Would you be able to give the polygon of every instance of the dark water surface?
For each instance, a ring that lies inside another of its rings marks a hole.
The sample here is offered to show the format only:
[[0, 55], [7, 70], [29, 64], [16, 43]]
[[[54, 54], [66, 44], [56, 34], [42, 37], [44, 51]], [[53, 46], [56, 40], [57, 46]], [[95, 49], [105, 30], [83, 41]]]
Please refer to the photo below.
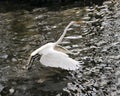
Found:
[[[105, 2], [102, 6], [82, 7], [65, 8], [62, 8], [56, 11], [52, 11], [45, 7], [39, 8], [35, 8], [30, 11], [21, 9], [13, 11], [3, 12], [1, 10], [0, 17], [0, 92], [0, 96], [120, 96], [116, 94], [117, 88], [117, 76], [119, 72], [120, 54], [120, 38], [119, 40], [120, 35], [119, 30], [120, 32], [120, 22], [119, 24], [120, 18], [120, 10], [119, 1], [113, 1], [115, 2], [109, 1]], [[39, 64], [38, 58], [34, 63], [32, 70], [26, 70], [22, 68], [27, 64], [28, 58], [31, 52], [42, 45], [46, 44], [48, 42], [55, 41], [59, 38], [63, 31], [65, 27], [69, 22], [74, 21], [84, 21], [84, 23], [81, 23], [81, 26], [72, 26], [71, 30], [67, 33], [65, 38], [61, 45], [73, 52], [78, 52], [80, 53], [72, 56], [71, 57], [81, 62], [81, 68], [75, 72], [68, 72], [64, 70], [52, 68], [45, 68]]]

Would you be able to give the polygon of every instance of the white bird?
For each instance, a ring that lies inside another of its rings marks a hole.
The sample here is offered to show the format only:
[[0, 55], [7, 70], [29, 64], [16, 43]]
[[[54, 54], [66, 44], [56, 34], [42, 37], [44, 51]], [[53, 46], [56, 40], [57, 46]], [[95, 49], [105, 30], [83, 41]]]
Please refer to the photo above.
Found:
[[79, 62], [71, 58], [67, 55], [67, 53], [71, 53], [70, 51], [64, 48], [57, 44], [60, 44], [69, 28], [71, 25], [79, 23], [80, 22], [78, 22], [73, 21], [69, 23], [64, 30], [64, 32], [63, 33], [57, 41], [58, 42], [51, 43], [53, 42], [48, 43], [44, 45], [32, 52], [29, 58], [28, 67], [28, 68], [32, 68], [31, 67], [33, 63], [34, 58], [35, 60], [36, 55], [39, 55], [37, 54], [41, 55], [40, 62], [41, 64], [47, 67], [52, 67], [59, 68], [67, 70], [75, 70], [79, 68]]

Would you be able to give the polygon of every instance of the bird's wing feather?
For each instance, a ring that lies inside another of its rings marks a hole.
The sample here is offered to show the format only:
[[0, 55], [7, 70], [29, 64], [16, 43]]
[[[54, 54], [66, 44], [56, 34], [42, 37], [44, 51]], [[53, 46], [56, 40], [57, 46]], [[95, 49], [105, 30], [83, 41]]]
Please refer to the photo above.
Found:
[[54, 47], [55, 50], [68, 54], [74, 54], [72, 52], [65, 48], [59, 45], [58, 45]]
[[69, 70], [75, 70], [79, 68], [79, 62], [75, 60], [74, 60], [64, 53], [57, 51], [52, 51], [54, 52], [50, 52], [46, 54], [41, 57], [40, 61], [43, 65], [51, 67], [55, 67], [64, 69]]

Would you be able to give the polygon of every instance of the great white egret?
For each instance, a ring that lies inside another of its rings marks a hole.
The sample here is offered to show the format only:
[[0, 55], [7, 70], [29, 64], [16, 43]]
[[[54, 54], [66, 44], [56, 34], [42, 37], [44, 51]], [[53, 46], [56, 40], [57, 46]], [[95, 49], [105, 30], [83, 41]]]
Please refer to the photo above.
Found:
[[57, 41], [53, 43], [51, 42], [44, 45], [32, 52], [29, 58], [28, 67], [29, 68], [31, 68], [32, 65], [34, 60], [38, 54], [41, 55], [40, 61], [42, 65], [49, 67], [62, 68], [60, 69], [71, 70], [75, 70], [79, 68], [79, 62], [71, 58], [67, 55], [67, 53], [71, 53], [70, 51], [65, 48], [61, 47], [63, 46], [57, 45], [60, 44], [64, 37], [70, 26], [74, 24], [74, 25], [78, 23], [79, 22], [73, 21], [72, 21], [65, 27], [67, 28], [65, 28], [63, 33]]

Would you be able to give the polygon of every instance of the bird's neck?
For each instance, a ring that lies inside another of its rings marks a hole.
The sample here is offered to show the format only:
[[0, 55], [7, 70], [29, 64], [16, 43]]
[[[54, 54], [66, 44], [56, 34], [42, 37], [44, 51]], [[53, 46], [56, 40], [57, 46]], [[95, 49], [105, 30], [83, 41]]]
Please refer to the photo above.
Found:
[[58, 40], [57, 39], [56, 45], [60, 44], [64, 37], [68, 29], [73, 23], [71, 21], [66, 27], [64, 30], [63, 34], [62, 34]]

